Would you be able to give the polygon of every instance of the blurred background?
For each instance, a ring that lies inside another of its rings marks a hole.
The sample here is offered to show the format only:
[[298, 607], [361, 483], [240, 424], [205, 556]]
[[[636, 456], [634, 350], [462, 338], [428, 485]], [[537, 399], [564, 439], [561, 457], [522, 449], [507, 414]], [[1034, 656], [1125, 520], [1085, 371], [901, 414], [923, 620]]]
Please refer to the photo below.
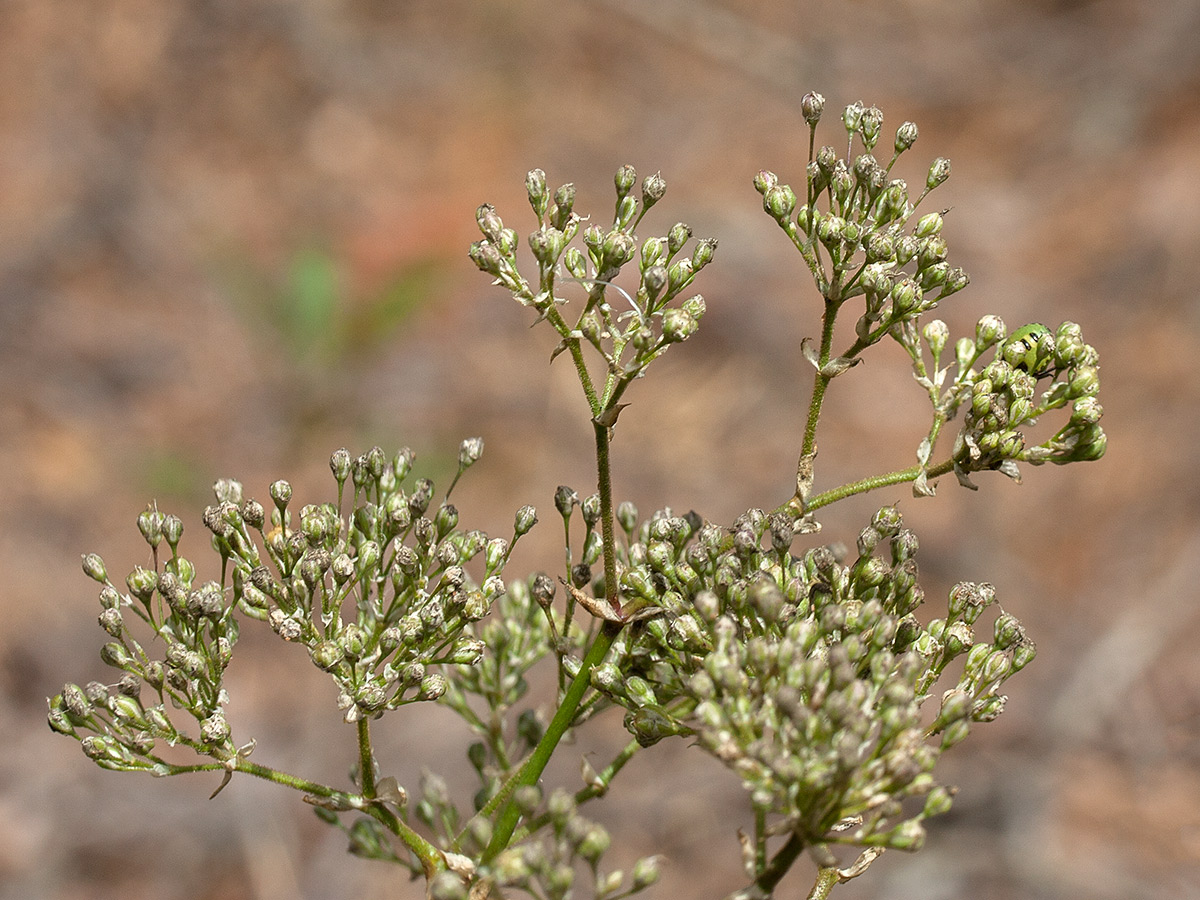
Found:
[[[0, 0], [0, 595], [0, 899], [419, 898], [423, 890], [383, 864], [358, 861], [294, 794], [240, 778], [211, 803], [213, 776], [161, 780], [102, 772], [45, 725], [45, 699], [68, 681], [103, 679], [95, 586], [79, 572], [80, 553], [101, 552], [116, 579], [149, 557], [133, 522], [149, 500], [184, 517], [189, 555], [204, 556], [201, 513], [216, 477], [238, 477], [260, 499], [273, 478], [289, 477], [302, 503], [326, 498], [332, 449], [412, 446], [423, 473], [446, 479], [462, 437], [482, 435], [488, 450], [455, 494], [465, 524], [508, 535], [515, 508], [533, 502], [543, 513], [512, 571], [556, 564], [552, 493], [559, 483], [591, 492], [590, 429], [569, 366], [548, 364], [551, 339], [466, 259], [477, 204], [489, 200], [522, 236], [533, 229], [522, 180], [531, 166], [578, 185], [577, 210], [610, 222], [613, 172], [623, 163], [666, 177], [669, 191], [642, 231], [661, 234], [678, 219], [721, 241], [715, 263], [696, 281], [709, 306], [700, 335], [665, 357], [631, 393], [615, 439], [617, 493], [642, 508], [695, 509], [718, 523], [789, 496], [811, 374], [797, 347], [816, 327], [819, 303], [799, 259], [762, 208], [750, 180], [761, 167], [801, 185], [808, 143], [798, 99], [816, 89], [829, 101], [819, 140], [840, 145], [839, 110], [855, 99], [884, 109], [886, 135], [910, 118], [922, 131], [898, 173], [919, 184], [932, 157], [951, 157], [955, 171], [929, 208], [947, 208], [951, 258], [973, 281], [938, 312], [959, 336], [992, 311], [1010, 323], [1078, 321], [1101, 354], [1109, 454], [1099, 463], [1027, 471], [1024, 485], [982, 476], [975, 494], [944, 478], [936, 500], [887, 491], [826, 512], [822, 540], [852, 542], [875, 508], [895, 501], [919, 536], [931, 617], [955, 580], [990, 580], [1039, 644], [1038, 661], [1009, 684], [1009, 711], [943, 760], [943, 776], [962, 790], [919, 855], [889, 854], [835, 896], [850, 898], [1200, 898], [1200, 661], [1192, 639], [1198, 627], [1200, 314], [1191, 272], [1200, 234], [1200, 6], [1188, 0], [892, 0], [617, 0], [474, 3], [463, 0]], [[739, 886], [740, 789], [728, 773], [679, 744], [635, 760], [594, 815], [614, 832], [613, 864], [660, 851], [665, 878], [650, 896], [720, 897]], [[341, 783], [353, 758], [353, 735], [334, 712], [332, 684], [261, 628], [247, 629], [230, 677], [235, 737], [259, 739], [256, 761]], [[924, 428], [923, 401], [898, 347], [885, 346], [832, 389], [821, 444], [817, 487], [909, 464]], [[427, 759], [462, 775], [462, 733], [435, 711], [377, 728], [380, 758], [412, 790]], [[801, 898], [812, 884], [807, 862], [780, 887], [779, 898]], [[622, 742], [615, 716], [595, 746]], [[578, 758], [552, 776], [573, 784]]]

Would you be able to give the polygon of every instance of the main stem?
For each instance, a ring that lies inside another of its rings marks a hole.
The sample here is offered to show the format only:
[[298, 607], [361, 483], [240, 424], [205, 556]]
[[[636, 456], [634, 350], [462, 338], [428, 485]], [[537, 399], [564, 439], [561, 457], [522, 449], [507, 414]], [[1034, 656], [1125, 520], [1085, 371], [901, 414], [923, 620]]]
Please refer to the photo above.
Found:
[[[555, 714], [538, 744], [510, 784], [512, 792], [522, 786], [536, 784], [560, 741], [575, 719], [590, 684], [590, 671], [602, 662], [623, 626], [621, 622], [604, 621], [583, 660], [578, 672], [569, 685]], [[616, 558], [609, 450], [609, 427], [593, 421], [595, 431], [606, 598], [614, 610], [620, 611], [619, 594], [616, 572]], [[482, 857], [484, 863], [490, 862], [508, 846], [521, 816], [520, 810], [510, 797], [495, 821], [492, 837]]]
[[[815, 437], [826, 389], [832, 376], [825, 375], [818, 369], [815, 379], [801, 451], [801, 458], [811, 457], [815, 449]], [[821, 368], [828, 363], [831, 351], [836, 313], [841, 303], [826, 298], [821, 343], [818, 359]]]

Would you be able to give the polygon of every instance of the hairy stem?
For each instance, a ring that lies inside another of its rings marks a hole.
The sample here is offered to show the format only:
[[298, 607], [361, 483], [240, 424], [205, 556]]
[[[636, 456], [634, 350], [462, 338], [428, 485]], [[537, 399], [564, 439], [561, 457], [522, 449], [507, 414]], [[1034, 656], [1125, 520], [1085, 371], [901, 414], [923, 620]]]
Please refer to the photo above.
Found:
[[[851, 482], [809, 497], [804, 505], [804, 511], [812, 511], [854, 495], [865, 493], [882, 487], [914, 481], [920, 476], [923, 470], [919, 464], [908, 468]], [[931, 479], [950, 473], [954, 468], [953, 459], [948, 459], [923, 471]], [[795, 506], [794, 500], [780, 507], [778, 511], [784, 511]]]

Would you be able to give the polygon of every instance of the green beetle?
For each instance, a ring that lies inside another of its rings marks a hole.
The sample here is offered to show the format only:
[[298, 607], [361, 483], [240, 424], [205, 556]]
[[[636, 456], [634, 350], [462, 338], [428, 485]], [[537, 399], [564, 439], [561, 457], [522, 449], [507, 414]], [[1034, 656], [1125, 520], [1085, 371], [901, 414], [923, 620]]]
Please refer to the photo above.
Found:
[[1042, 323], [1031, 323], [1018, 329], [1001, 344], [1000, 353], [1002, 358], [1014, 368], [1023, 370], [1037, 379], [1056, 373], [1054, 333]]

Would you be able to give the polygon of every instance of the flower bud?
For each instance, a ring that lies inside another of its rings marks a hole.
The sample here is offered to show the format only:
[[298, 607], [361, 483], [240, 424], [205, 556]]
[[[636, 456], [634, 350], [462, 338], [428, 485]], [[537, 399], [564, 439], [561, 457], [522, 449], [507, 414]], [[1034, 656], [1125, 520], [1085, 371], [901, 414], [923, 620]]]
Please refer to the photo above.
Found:
[[445, 694], [447, 687], [447, 683], [445, 677], [439, 673], [434, 673], [425, 676], [421, 681], [417, 699], [423, 701], [429, 701], [438, 699]]
[[928, 190], [932, 190], [947, 180], [951, 172], [951, 165], [949, 160], [944, 158], [939, 157], [933, 161], [927, 175], [926, 186]]
[[684, 245], [692, 236], [693, 232], [691, 227], [684, 223], [677, 223], [668, 231], [667, 240], [668, 257], [672, 257], [680, 251]]
[[551, 222], [557, 229], [564, 230], [570, 221], [576, 194], [576, 189], [574, 183], [568, 183], [561, 186], [554, 192], [553, 199], [554, 206], [552, 211]]
[[632, 872], [632, 883], [631, 888], [632, 892], [637, 892], [656, 883], [659, 879], [660, 875], [659, 857], [655, 856], [640, 858], [634, 865]]
[[660, 173], [656, 172], [655, 174], [648, 176], [643, 180], [642, 187], [642, 202], [645, 209], [648, 209], [660, 200], [665, 194], [667, 187], [666, 181], [662, 177]]
[[753, 183], [756, 190], [760, 195], [764, 195], [778, 184], [778, 179], [775, 173], [765, 170], [760, 170], [758, 174], [754, 177]]
[[684, 341], [696, 332], [698, 328], [698, 323], [686, 310], [678, 308], [672, 308], [664, 311], [662, 319], [662, 334], [667, 343], [676, 343]]
[[698, 241], [692, 256], [691, 260], [693, 272], [697, 272], [711, 262], [715, 254], [718, 242], [715, 238], [706, 238]]
[[503, 225], [502, 221], [496, 212], [495, 207], [491, 204], [485, 203], [477, 208], [476, 215], [477, 223], [481, 232], [487, 240], [489, 246], [499, 243]]
[[94, 553], [89, 553], [82, 556], [82, 567], [85, 575], [102, 584], [106, 584], [108, 580], [105, 564], [100, 556]]
[[859, 130], [863, 114], [865, 110], [861, 102], [855, 102], [846, 106], [843, 112], [842, 119], [846, 131], [851, 135], [856, 134]]
[[545, 172], [539, 168], [534, 168], [527, 173], [525, 184], [529, 201], [536, 216], [541, 220], [546, 211], [549, 197], [547, 188]]
[[910, 121], [905, 121], [897, 130], [894, 146], [896, 153], [901, 153], [912, 147], [917, 140], [919, 132], [916, 124]]
[[937, 212], [933, 212], [925, 215], [919, 220], [914, 230], [915, 236], [919, 238], [926, 238], [938, 234], [942, 229], [944, 222], [942, 214]]
[[628, 194], [635, 184], [637, 176], [636, 171], [633, 166], [627, 164], [620, 167], [617, 171], [614, 177], [614, 182], [618, 198], [623, 198]]
[[780, 224], [786, 223], [790, 218], [798, 201], [794, 192], [789, 185], [778, 185], [768, 190], [763, 196], [764, 209]]
[[877, 142], [881, 131], [883, 120], [883, 112], [876, 107], [869, 107], [863, 111], [859, 124], [859, 130], [864, 146], [869, 150], [873, 149]]
[[814, 92], [807, 92], [801, 99], [801, 111], [805, 122], [809, 125], [810, 129], [815, 127], [818, 123], [823, 113], [825, 103], [825, 99], [820, 93]]

